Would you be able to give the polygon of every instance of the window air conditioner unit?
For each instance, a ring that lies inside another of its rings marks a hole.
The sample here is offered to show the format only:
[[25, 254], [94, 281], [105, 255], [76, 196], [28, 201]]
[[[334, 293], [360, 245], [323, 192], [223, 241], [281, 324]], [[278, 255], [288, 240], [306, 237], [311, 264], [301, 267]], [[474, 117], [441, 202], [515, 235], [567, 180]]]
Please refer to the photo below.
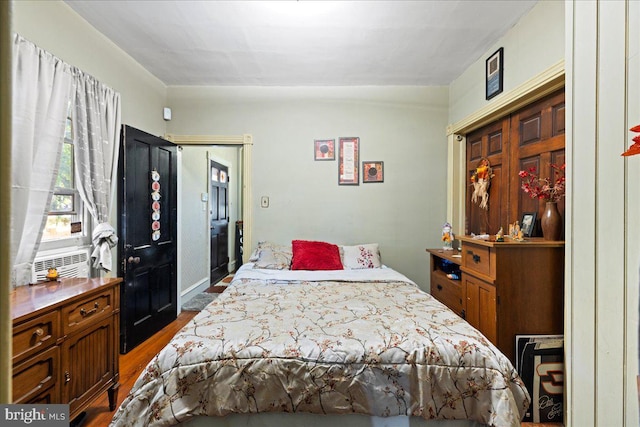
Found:
[[81, 250], [75, 250], [71, 252], [67, 252], [38, 257], [34, 261], [32, 268], [32, 283], [36, 283], [45, 279], [49, 268], [56, 268], [60, 278], [89, 277], [89, 249], [83, 249]]

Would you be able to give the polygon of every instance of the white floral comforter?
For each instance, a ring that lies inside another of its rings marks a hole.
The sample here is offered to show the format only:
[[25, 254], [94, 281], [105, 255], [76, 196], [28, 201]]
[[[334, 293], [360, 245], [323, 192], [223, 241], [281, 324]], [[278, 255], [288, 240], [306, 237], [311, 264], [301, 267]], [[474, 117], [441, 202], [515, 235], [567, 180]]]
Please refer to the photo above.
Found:
[[177, 424], [197, 415], [222, 416], [232, 413], [289, 412], [345, 414], [354, 413], [382, 416], [409, 415], [430, 419], [470, 419], [493, 426], [517, 426], [530, 402], [528, 393], [510, 362], [480, 333], [405, 277], [391, 269], [349, 270], [342, 272], [301, 272], [251, 269], [247, 264], [238, 271], [230, 287], [187, 324], [149, 364], [113, 418], [112, 426], [167, 426]]

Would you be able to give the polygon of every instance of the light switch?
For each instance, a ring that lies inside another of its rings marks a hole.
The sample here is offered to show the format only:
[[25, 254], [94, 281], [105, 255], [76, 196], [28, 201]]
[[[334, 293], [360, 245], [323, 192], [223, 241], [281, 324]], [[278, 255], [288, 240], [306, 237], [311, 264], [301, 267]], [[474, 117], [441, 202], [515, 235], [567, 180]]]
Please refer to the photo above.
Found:
[[269, 197], [267, 196], [262, 196], [261, 199], [261, 207], [264, 208], [268, 208], [269, 206]]
[[201, 195], [201, 201], [203, 202], [207, 202], [208, 200], [208, 193], [204, 192], [202, 192]]

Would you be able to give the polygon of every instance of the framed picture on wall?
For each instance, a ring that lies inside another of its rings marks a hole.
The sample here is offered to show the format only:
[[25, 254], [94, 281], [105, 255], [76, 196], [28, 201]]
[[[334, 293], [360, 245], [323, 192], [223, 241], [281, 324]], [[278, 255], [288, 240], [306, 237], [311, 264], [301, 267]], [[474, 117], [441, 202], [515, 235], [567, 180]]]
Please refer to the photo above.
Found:
[[521, 222], [521, 231], [525, 237], [531, 237], [533, 233], [535, 226], [536, 219], [537, 213], [535, 212], [528, 212], [523, 214]]
[[363, 183], [380, 183], [384, 182], [383, 161], [369, 161], [367, 162], [363, 161], [362, 165]]
[[486, 100], [489, 100], [503, 91], [503, 48], [500, 48], [486, 60]]
[[329, 140], [314, 140], [314, 160], [335, 160], [335, 142], [334, 138]]
[[339, 185], [359, 185], [359, 138], [355, 137], [344, 137], [339, 139], [339, 145], [338, 149], [339, 155]]

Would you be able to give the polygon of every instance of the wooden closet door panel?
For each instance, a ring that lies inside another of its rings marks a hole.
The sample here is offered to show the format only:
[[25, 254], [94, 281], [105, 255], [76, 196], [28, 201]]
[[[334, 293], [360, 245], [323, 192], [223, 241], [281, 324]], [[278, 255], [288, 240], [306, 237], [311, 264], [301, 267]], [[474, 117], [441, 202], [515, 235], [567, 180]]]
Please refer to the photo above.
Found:
[[[564, 89], [550, 95], [518, 111], [511, 115], [509, 161], [512, 173], [510, 177], [509, 189], [510, 199], [508, 210], [509, 223], [520, 220], [523, 212], [538, 212], [537, 224], [534, 228], [534, 235], [540, 235], [539, 219], [543, 213], [545, 205], [544, 201], [532, 199], [521, 190], [521, 178], [517, 175], [519, 171], [535, 167], [537, 174], [542, 177], [550, 177], [554, 175], [550, 164], [563, 164], [565, 155], [565, 106]], [[562, 202], [562, 211], [564, 211], [564, 202]]]
[[[509, 177], [508, 148], [509, 130], [510, 122], [508, 118], [490, 124], [467, 135], [467, 157], [466, 161], [467, 167], [466, 216], [467, 220], [465, 234], [473, 233], [477, 234], [484, 233], [495, 234], [501, 226], [506, 225], [505, 219], [508, 212], [508, 181]], [[490, 163], [494, 176], [491, 180], [488, 209], [481, 209], [477, 203], [471, 202], [473, 190], [470, 180], [471, 176], [480, 162], [485, 157]]]

